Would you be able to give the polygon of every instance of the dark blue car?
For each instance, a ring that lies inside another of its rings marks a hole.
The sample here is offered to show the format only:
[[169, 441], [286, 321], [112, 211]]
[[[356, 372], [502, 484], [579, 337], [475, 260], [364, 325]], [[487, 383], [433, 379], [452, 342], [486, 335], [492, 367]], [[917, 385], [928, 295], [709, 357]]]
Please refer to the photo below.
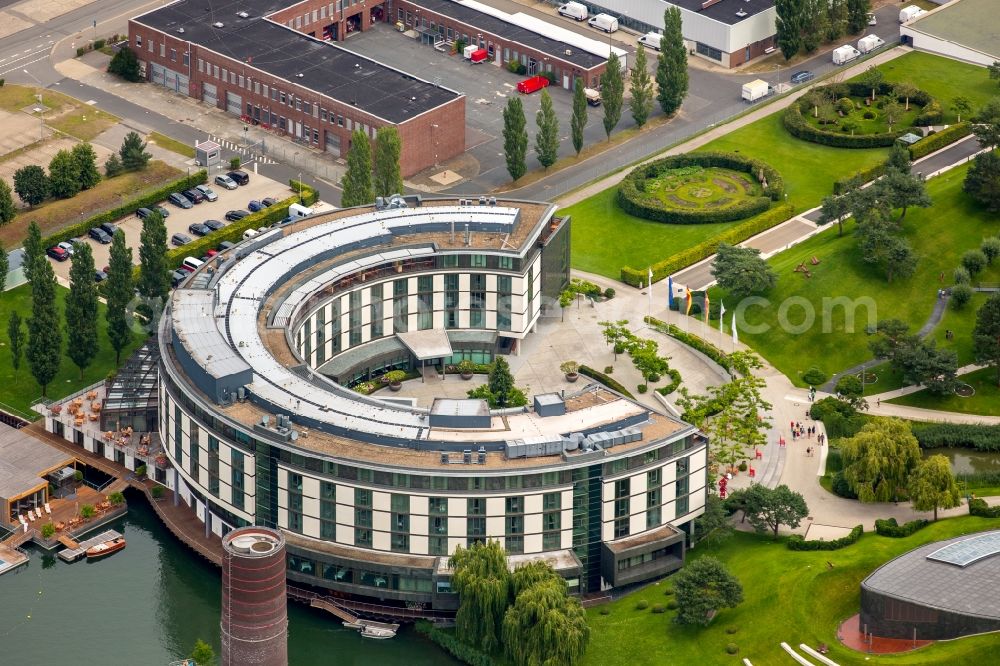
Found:
[[261, 210], [265, 207], [260, 200], [252, 200], [247, 204], [247, 209], [251, 212], [256, 212]]

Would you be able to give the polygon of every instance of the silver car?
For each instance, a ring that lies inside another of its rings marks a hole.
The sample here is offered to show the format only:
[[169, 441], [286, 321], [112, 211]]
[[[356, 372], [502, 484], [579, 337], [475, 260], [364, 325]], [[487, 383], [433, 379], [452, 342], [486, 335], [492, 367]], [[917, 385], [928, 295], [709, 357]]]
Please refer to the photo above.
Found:
[[228, 190], [233, 190], [237, 189], [238, 185], [233, 179], [226, 175], [221, 174], [215, 177], [215, 184], [220, 186]]
[[207, 185], [201, 184], [203, 185], [198, 185], [195, 189], [203, 194], [206, 200], [210, 202], [218, 201], [218, 195]]

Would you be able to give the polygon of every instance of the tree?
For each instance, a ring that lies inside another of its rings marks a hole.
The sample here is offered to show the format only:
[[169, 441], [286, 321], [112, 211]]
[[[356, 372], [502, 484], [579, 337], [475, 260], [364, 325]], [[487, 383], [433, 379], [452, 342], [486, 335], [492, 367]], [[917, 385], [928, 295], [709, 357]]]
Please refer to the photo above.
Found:
[[774, 286], [777, 277], [765, 260], [760, 256], [760, 251], [752, 248], [729, 245], [728, 243], [720, 243], [712, 267], [712, 274], [718, 282], [719, 286], [725, 289], [738, 298], [744, 297], [756, 292], [768, 291]]
[[973, 131], [982, 148], [991, 150], [1000, 146], [1000, 97], [994, 97], [980, 110], [972, 127]]
[[987, 66], [990, 80], [996, 80], [1000, 83], [1000, 61], [994, 61], [992, 65]]
[[616, 53], [612, 53], [607, 62], [605, 70], [600, 76], [602, 104], [604, 109], [603, 124], [608, 140], [610, 140], [610, 135], [620, 120], [622, 111], [624, 91], [624, 75], [622, 71], [620, 61]]
[[885, 217], [858, 221], [854, 232], [860, 237], [859, 246], [864, 260], [877, 265], [883, 270], [889, 283], [896, 277], [909, 277], [915, 272], [918, 258], [909, 242], [893, 235], [891, 225]]
[[196, 666], [213, 666], [215, 659], [215, 654], [213, 648], [204, 641], [200, 639], [197, 639], [190, 655], [190, 659], [194, 660]]
[[980, 248], [986, 258], [989, 265], [992, 265], [994, 260], [1000, 257], [1000, 236], [991, 236], [983, 239]]
[[988, 262], [986, 255], [979, 249], [972, 249], [963, 253], [960, 260], [962, 265], [973, 278], [979, 273], [987, 266]]
[[509, 365], [503, 356], [496, 356], [488, 377], [488, 387], [491, 394], [495, 397], [498, 407], [502, 408], [508, 406], [510, 393], [515, 387], [514, 379], [510, 371]]
[[655, 76], [657, 85], [657, 99], [663, 112], [668, 115], [674, 114], [681, 106], [688, 92], [689, 80], [687, 61], [687, 50], [682, 33], [682, 19], [679, 8], [672, 6], [664, 12], [664, 30], [660, 43], [660, 52], [658, 56]]
[[135, 131], [131, 131], [125, 137], [119, 150], [119, 154], [122, 166], [124, 170], [129, 171], [141, 170], [147, 167], [148, 163], [151, 158], [151, 154], [146, 152], [147, 145]]
[[503, 130], [505, 158], [508, 172], [514, 182], [527, 172], [526, 159], [528, 136], [526, 129], [526, 120], [521, 99], [517, 97], [510, 97], [503, 112], [504, 125]]
[[776, 0], [775, 4], [776, 12], [776, 42], [786, 61], [795, 56], [802, 48], [802, 32], [804, 25], [804, 0]]
[[849, 34], [855, 34], [865, 30], [868, 24], [868, 15], [871, 9], [870, 0], [847, 0], [847, 26]]
[[506, 553], [497, 541], [491, 540], [486, 543], [475, 542], [468, 548], [458, 547], [448, 562], [453, 572], [452, 587], [459, 597], [459, 606], [455, 619], [457, 634], [465, 642], [487, 652], [492, 652], [499, 647], [502, 634], [503, 618], [509, 603], [510, 574], [508, 570]]
[[149, 300], [157, 300], [161, 306], [165, 301], [170, 289], [169, 272], [166, 264], [167, 242], [167, 232], [162, 216], [155, 211], [142, 220], [139, 254], [140, 269], [137, 287], [140, 295]]
[[938, 454], [930, 456], [920, 461], [911, 474], [907, 488], [914, 510], [919, 511], [933, 511], [935, 522], [938, 518], [938, 508], [946, 509], [959, 506], [961, 502], [961, 494], [951, 469], [950, 461], [946, 456]]
[[897, 99], [901, 97], [905, 100], [905, 112], [910, 110], [909, 104], [910, 98], [918, 94], [918, 89], [911, 83], [904, 81], [893, 84], [893, 94]]
[[994, 367], [997, 371], [996, 385], [1000, 386], [1000, 292], [994, 292], [980, 308], [977, 312], [976, 321], [972, 334], [973, 342], [973, 352], [977, 363]]
[[11, 365], [14, 371], [14, 380], [16, 385], [17, 379], [17, 375], [20, 365], [23, 352], [24, 338], [24, 334], [21, 317], [17, 311], [11, 311], [8, 323], [8, 340], [11, 357]]
[[963, 183], [963, 190], [979, 203], [985, 205], [990, 213], [1000, 211], [1000, 156], [994, 150], [976, 155], [973, 165], [969, 169]]
[[100, 181], [101, 177], [96, 162], [97, 157], [90, 143], [85, 142], [74, 145], [71, 152], [76, 163], [79, 174], [79, 184], [81, 189], [86, 190], [92, 188]]
[[884, 418], [866, 423], [855, 436], [841, 440], [841, 450], [844, 476], [853, 492], [857, 494], [860, 501], [867, 503], [879, 501], [884, 502], [897, 498], [898, 489], [904, 485], [911, 471], [921, 459], [919, 444], [911, 432], [909, 423], [897, 418]]
[[116, 366], [120, 364], [120, 353], [131, 342], [132, 331], [128, 321], [127, 308], [133, 293], [132, 276], [133, 272], [132, 263], [133, 257], [131, 248], [126, 247], [124, 233], [121, 228], [116, 228], [111, 244], [108, 274], [104, 289], [107, 305], [105, 313], [109, 341], [116, 354]]
[[0, 180], [0, 226], [5, 225], [10, 222], [15, 218], [17, 211], [13, 198], [12, 190], [5, 180]]
[[900, 121], [904, 111], [903, 105], [901, 104], [893, 98], [889, 98], [884, 104], [883, 109], [883, 113], [890, 132], [892, 131], [893, 126]]
[[108, 72], [119, 76], [130, 82], [138, 82], [142, 80], [141, 70], [139, 61], [134, 51], [126, 46], [120, 49], [113, 57], [108, 66]]
[[785, 525], [795, 529], [808, 514], [808, 508], [802, 495], [789, 489], [787, 485], [781, 485], [773, 489], [760, 484], [752, 484], [743, 495], [745, 516], [757, 532], [771, 531], [776, 539], [780, 525]]
[[52, 196], [63, 199], [75, 196], [81, 190], [80, 179], [80, 173], [78, 163], [69, 150], [60, 150], [53, 156], [49, 166], [49, 191]]
[[632, 117], [636, 124], [640, 129], [646, 124], [653, 105], [653, 83], [648, 70], [645, 49], [642, 44], [638, 44], [632, 69], [630, 75], [630, 86], [631, 98], [629, 104]]
[[660, 356], [658, 352], [658, 343], [653, 340], [634, 338], [628, 346], [628, 351], [635, 367], [645, 381], [652, 381], [652, 377], [664, 375], [669, 369], [668, 359]]
[[[544, 664], [569, 666], [580, 662], [585, 652], [590, 634], [585, 612], [578, 599], [568, 596], [565, 580], [552, 572], [540, 579], [533, 581], [518, 592], [514, 602], [506, 611], [503, 621], [502, 635], [505, 653], [510, 662], [516, 666], [534, 666]], [[512, 578], [516, 580], [520, 571], [533, 568], [528, 565], [515, 570]], [[546, 568], [552, 570], [547, 564], [541, 564]]]
[[876, 100], [878, 90], [884, 80], [884, 74], [875, 65], [871, 65], [860, 76], [861, 81], [867, 88], [872, 90], [871, 98], [873, 102]]
[[957, 121], [960, 122], [963, 115], [969, 115], [972, 111], [972, 105], [969, 99], [965, 97], [960, 96], [954, 98], [950, 107], [957, 115]]
[[860, 378], [857, 375], [849, 374], [839, 378], [835, 386], [835, 391], [840, 399], [851, 405], [855, 410], [867, 405], [863, 397], [864, 387]]
[[878, 186], [886, 201], [892, 208], [901, 208], [900, 221], [905, 217], [908, 208], [912, 206], [927, 208], [931, 206], [932, 202], [926, 190], [926, 183], [920, 175], [904, 172], [891, 167], [884, 176], [878, 181]]
[[838, 236], [843, 236], [843, 222], [850, 212], [849, 207], [849, 199], [847, 195], [828, 195], [822, 200], [820, 217], [817, 223], [824, 225], [836, 221], [838, 225]]
[[125, 170], [117, 153], [112, 153], [107, 159], [104, 164], [105, 174], [106, 178], [112, 178], [120, 174]]
[[688, 562], [673, 578], [673, 587], [679, 609], [674, 621], [681, 624], [707, 625], [716, 612], [724, 608], [733, 608], [743, 602], [743, 591], [740, 583], [717, 558], [710, 556], [703, 556]]
[[540, 108], [536, 115], [537, 132], [535, 138], [535, 150], [539, 163], [546, 169], [557, 161], [558, 155], [559, 142], [558, 131], [558, 119], [553, 108], [551, 97], [547, 90], [543, 89], [541, 95]]
[[357, 128], [352, 132], [350, 146], [347, 157], [347, 168], [341, 183], [342, 187], [341, 206], [346, 208], [373, 204], [375, 197], [372, 181], [372, 163], [371, 148], [368, 137], [363, 129]]
[[91, 246], [87, 243], [80, 243], [75, 247], [70, 272], [70, 290], [65, 301], [65, 313], [68, 349], [68, 354], [79, 369], [79, 375], [82, 380], [84, 370], [90, 365], [98, 351], [98, 334], [97, 329], [98, 301], [97, 284], [94, 279], [95, 269]]
[[695, 544], [705, 541], [709, 543], [718, 543], [732, 535], [733, 529], [728, 517], [724, 501], [717, 495], [709, 492], [706, 496], [704, 513], [695, 519], [692, 540]]
[[385, 197], [395, 194], [403, 194], [403, 182], [400, 169], [401, 139], [397, 128], [390, 126], [384, 126], [377, 129], [375, 142], [373, 187], [375, 195]]
[[32, 220], [29, 224], [26, 236], [23, 244], [24, 254], [22, 266], [25, 278], [30, 282], [33, 280], [34, 271], [33, 270], [38, 261], [44, 261], [44, 249], [42, 246], [42, 240], [40, 228], [36, 221]]
[[56, 306], [55, 292], [56, 284], [55, 276], [50, 262], [41, 259], [36, 261], [32, 269], [33, 277], [31, 284], [32, 302], [32, 315], [28, 322], [28, 338], [26, 355], [32, 374], [42, 390], [42, 395], [46, 396], [47, 387], [58, 373], [62, 355], [62, 338]]
[[582, 149], [584, 140], [584, 129], [588, 121], [587, 104], [585, 89], [582, 78], [577, 77], [574, 86], [574, 93], [572, 102], [571, 129], [571, 134], [573, 146], [577, 156], [579, 155]]
[[23, 203], [27, 204], [29, 207], [37, 205], [44, 201], [49, 195], [49, 180], [41, 166], [35, 165], [27, 165], [16, 170], [14, 177], [14, 190]]
[[834, 41], [840, 38], [844, 33], [846, 29], [847, 19], [847, 7], [846, 0], [830, 0], [829, 6], [827, 30], [826, 36], [828, 41]]
[[819, 45], [828, 31], [829, 13], [830, 8], [829, 0], [804, 0], [802, 12], [802, 47], [808, 53], [813, 53]]
[[895, 171], [907, 175], [911, 173], [912, 167], [911, 157], [908, 149], [897, 141], [892, 146], [888, 157], [884, 163], [887, 171]]
[[10, 269], [9, 264], [9, 257], [7, 253], [4, 249], [0, 248], [0, 295], [5, 290], [7, 277]]

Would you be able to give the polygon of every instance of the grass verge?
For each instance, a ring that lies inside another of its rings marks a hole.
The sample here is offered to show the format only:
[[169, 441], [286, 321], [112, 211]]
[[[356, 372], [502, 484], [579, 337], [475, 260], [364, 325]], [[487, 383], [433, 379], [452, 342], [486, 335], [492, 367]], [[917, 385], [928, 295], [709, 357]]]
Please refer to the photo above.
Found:
[[959, 377], [960, 381], [973, 387], [975, 394], [967, 398], [954, 395], [940, 397], [923, 390], [887, 401], [896, 404], [927, 409], [940, 410], [979, 415], [1000, 416], [1000, 389], [997, 385], [997, 370], [993, 368], [985, 368]]
[[[925, 91], [938, 100], [944, 113], [944, 123], [950, 124], [957, 121], [957, 115], [950, 109], [952, 101], [958, 96], [966, 97], [972, 104], [974, 112], [999, 93], [995, 82], [989, 78], [984, 68], [923, 52], [913, 51], [879, 66], [888, 82], [908, 82]], [[934, 8], [937, 4], [927, 2]]]
[[90, 141], [120, 120], [112, 115], [97, 109], [71, 97], [47, 89], [43, 90], [33, 86], [5, 85], [0, 90], [0, 109], [12, 113], [21, 113], [22, 109], [38, 104], [37, 94], [41, 94], [43, 104], [47, 109], [44, 114], [45, 125], [83, 141]]
[[149, 142], [167, 150], [171, 151], [188, 158], [195, 158], [195, 151], [194, 147], [182, 142], [169, 137], [158, 132], [151, 132], [148, 138]]

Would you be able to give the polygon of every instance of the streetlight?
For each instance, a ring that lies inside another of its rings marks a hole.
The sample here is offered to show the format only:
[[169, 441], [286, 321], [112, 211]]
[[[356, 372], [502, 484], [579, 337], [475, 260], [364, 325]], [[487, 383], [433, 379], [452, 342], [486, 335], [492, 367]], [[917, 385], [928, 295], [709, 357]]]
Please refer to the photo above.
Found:
[[41, 81], [26, 69], [22, 69], [23, 73], [29, 76], [37, 82], [40, 87], [39, 92], [36, 96], [39, 102], [40, 108], [39, 107], [40, 130], [40, 140], [44, 140], [44, 105], [42, 91], [45, 88]]

